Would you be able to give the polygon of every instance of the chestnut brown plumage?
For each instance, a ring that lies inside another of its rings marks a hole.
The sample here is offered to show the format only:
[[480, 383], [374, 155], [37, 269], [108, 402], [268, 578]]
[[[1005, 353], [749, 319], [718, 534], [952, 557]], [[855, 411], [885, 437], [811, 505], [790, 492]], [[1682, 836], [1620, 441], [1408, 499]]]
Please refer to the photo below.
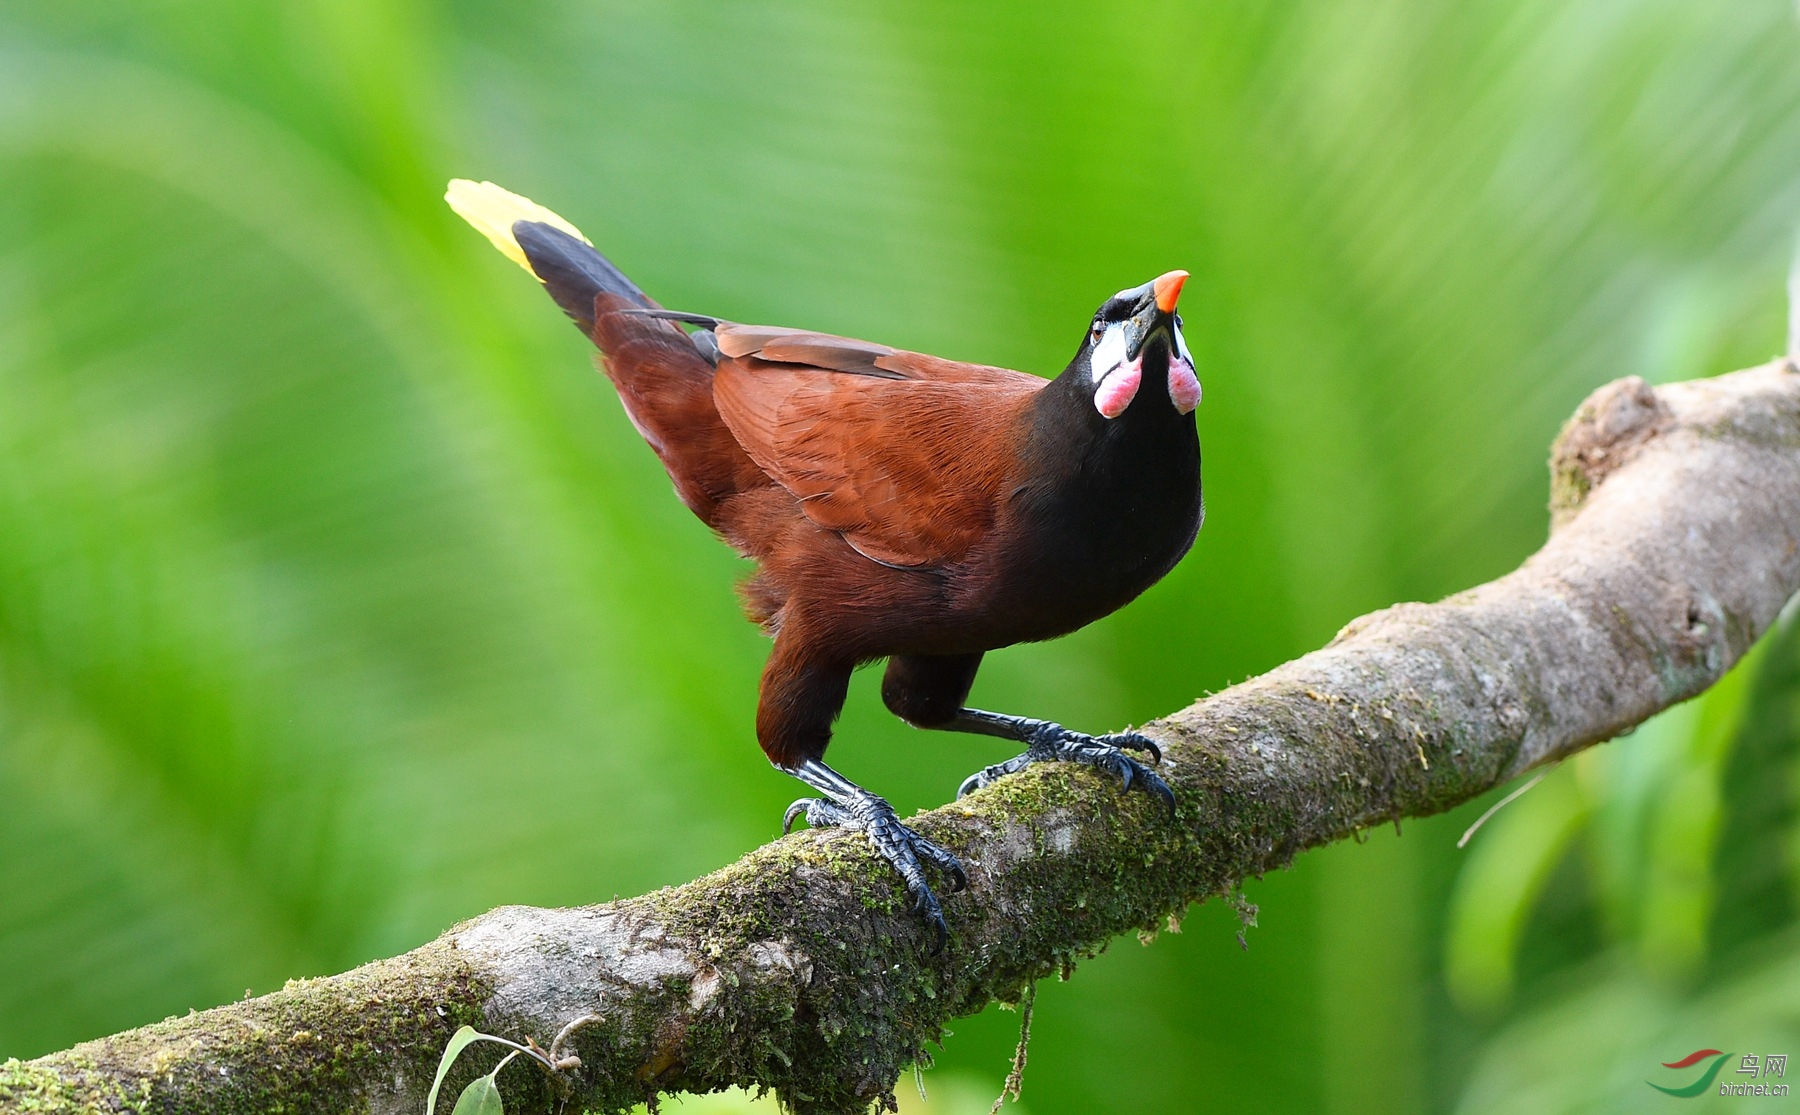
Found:
[[747, 611], [775, 640], [761, 683], [755, 731], [769, 759], [823, 796], [794, 803], [786, 820], [859, 828], [897, 869], [942, 943], [946, 923], [921, 866], [930, 862], [966, 886], [957, 857], [901, 825], [886, 801], [846, 780], [822, 761], [855, 667], [887, 658], [881, 694], [889, 709], [912, 725], [1002, 736], [1028, 745], [1024, 754], [965, 779], [962, 794], [1035, 761], [1068, 760], [1096, 765], [1175, 804], [1166, 783], [1121, 748], [1160, 756], [1151, 740], [1132, 732], [1090, 737], [1052, 723], [970, 709], [964, 703], [986, 650], [1063, 635], [1121, 607], [1168, 572], [1191, 545], [1203, 517], [1199, 447], [1192, 413], [1201, 392], [1175, 311], [1185, 272], [1173, 272], [1106, 300], [1069, 366], [1054, 380], [823, 334], [663, 311], [558, 216], [489, 184], [455, 182], [450, 203], [536, 277], [604, 354], [603, 366], [633, 423], [659, 458], [685, 505], [758, 568], [742, 591]]

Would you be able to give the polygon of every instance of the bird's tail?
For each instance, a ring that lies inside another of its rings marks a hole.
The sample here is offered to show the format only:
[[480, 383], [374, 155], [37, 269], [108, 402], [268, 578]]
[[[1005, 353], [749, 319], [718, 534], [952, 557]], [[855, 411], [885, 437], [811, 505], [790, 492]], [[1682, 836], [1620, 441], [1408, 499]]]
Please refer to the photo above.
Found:
[[769, 482], [736, 442], [717, 411], [712, 394], [712, 376], [719, 352], [708, 330], [689, 336], [676, 322], [712, 323], [699, 315], [666, 314], [588, 242], [575, 226], [547, 209], [491, 183], [453, 179], [445, 197], [451, 207], [509, 257], [530, 272], [603, 353], [602, 368], [616, 388], [628, 416], [662, 461], [683, 501], [706, 523], [724, 530], [717, 518], [723, 501], [749, 484], [765, 485]]
[[610, 293], [636, 307], [655, 307], [642, 290], [606, 259], [574, 225], [545, 207], [488, 182], [453, 179], [444, 197], [453, 210], [492, 242], [495, 247], [542, 282], [553, 299], [586, 334], [594, 335], [596, 296]]

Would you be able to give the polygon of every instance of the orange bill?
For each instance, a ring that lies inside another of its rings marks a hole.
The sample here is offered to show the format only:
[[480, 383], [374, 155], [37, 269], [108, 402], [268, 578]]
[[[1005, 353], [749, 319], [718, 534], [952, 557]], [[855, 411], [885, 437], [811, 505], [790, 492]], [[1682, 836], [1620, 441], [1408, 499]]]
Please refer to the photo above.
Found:
[[1162, 275], [1153, 281], [1153, 291], [1158, 309], [1166, 314], [1174, 312], [1183, 286], [1190, 274], [1183, 270], [1175, 270]]

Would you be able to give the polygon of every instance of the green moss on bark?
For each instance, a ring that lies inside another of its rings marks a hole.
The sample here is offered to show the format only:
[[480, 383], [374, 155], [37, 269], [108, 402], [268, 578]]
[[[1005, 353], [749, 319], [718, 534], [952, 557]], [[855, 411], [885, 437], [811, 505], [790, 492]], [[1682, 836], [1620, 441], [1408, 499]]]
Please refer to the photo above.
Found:
[[136, 1114], [148, 1111], [152, 1087], [147, 1079], [132, 1084], [107, 1074], [86, 1058], [70, 1055], [57, 1067], [11, 1060], [0, 1064], [0, 1111], [16, 1112], [20, 1115], [101, 1115]]
[[281, 991], [254, 1000], [167, 1020], [25, 1064], [11, 1063], [0, 1079], [0, 1112], [203, 1112], [207, 1115], [278, 1115], [289, 1112], [367, 1109], [369, 1095], [394, 1090], [398, 1081], [430, 1080], [441, 1047], [460, 1024], [481, 1021], [488, 990], [446, 946], [434, 944], [402, 957], [373, 964], [336, 978], [292, 981]]

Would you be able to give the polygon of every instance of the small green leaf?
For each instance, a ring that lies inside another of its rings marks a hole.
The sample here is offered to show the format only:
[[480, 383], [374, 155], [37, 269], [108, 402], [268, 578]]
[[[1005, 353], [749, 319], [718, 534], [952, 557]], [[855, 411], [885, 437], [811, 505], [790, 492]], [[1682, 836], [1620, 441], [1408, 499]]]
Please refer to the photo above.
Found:
[[[464, 1025], [457, 1030], [447, 1044], [443, 1053], [428, 1097], [426, 1115], [435, 1115], [435, 1103], [444, 1079], [457, 1057], [466, 1047], [484, 1036], [470, 1026]], [[462, 1105], [459, 1099], [458, 1108]]]
[[503, 1115], [502, 1101], [493, 1073], [477, 1078], [468, 1085], [457, 1100], [452, 1115]]

